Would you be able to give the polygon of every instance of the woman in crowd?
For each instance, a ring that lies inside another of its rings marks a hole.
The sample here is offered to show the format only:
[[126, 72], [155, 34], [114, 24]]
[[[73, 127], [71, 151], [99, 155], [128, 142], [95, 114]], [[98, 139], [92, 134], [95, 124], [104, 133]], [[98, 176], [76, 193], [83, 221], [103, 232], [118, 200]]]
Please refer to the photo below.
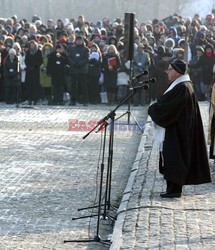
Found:
[[42, 53], [38, 46], [38, 45], [35, 41], [31, 41], [29, 44], [29, 49], [26, 54], [25, 62], [26, 66], [26, 78], [27, 92], [28, 99], [30, 106], [32, 103], [36, 105], [41, 96], [40, 74], [40, 67], [43, 62]]
[[6, 59], [4, 66], [5, 87], [5, 98], [6, 104], [12, 104], [17, 102], [18, 101], [18, 97], [19, 79], [20, 81], [19, 76], [18, 59], [16, 55], [16, 50], [12, 48], [9, 50], [9, 54]]
[[48, 58], [53, 49], [53, 45], [48, 43], [47, 43], [45, 44], [44, 44], [42, 49], [43, 63], [41, 66], [40, 78], [40, 82], [42, 89], [43, 97], [44, 101], [48, 101], [48, 104], [51, 104], [52, 95], [51, 92], [51, 79], [50, 75], [47, 74], [47, 70]]
[[104, 73], [104, 83], [107, 88], [108, 103], [109, 105], [113, 105], [114, 104], [116, 99], [117, 83], [117, 78], [118, 70], [121, 66], [121, 62], [120, 57], [115, 45], [111, 44], [108, 48], [107, 52], [104, 57], [103, 65]]

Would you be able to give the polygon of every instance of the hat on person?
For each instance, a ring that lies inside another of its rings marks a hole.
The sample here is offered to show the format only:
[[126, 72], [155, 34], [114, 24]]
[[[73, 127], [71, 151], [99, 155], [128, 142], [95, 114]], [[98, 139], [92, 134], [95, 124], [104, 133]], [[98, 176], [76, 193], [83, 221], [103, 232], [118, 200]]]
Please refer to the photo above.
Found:
[[13, 31], [13, 30], [12, 26], [8, 25], [6, 26], [6, 30], [10, 32], [11, 34]]
[[42, 48], [42, 51], [49, 49], [51, 51], [53, 49], [53, 45], [50, 43], [45, 43]]
[[84, 40], [82, 36], [76, 36], [76, 37], [75, 41], [80, 40]]
[[186, 73], [187, 66], [186, 68], [186, 62], [180, 59], [177, 59], [175, 60], [171, 63], [171, 67], [172, 66], [174, 70], [183, 75]]
[[167, 38], [164, 43], [165, 48], [173, 48], [175, 45], [175, 41], [171, 38]]
[[16, 50], [13, 48], [12, 47], [9, 51], [9, 55], [16, 55]]
[[7, 37], [5, 40], [5, 46], [7, 47], [11, 47], [12, 48], [14, 41], [11, 37]]
[[56, 47], [56, 49], [62, 49], [62, 46], [59, 44], [57, 44]]
[[204, 54], [204, 48], [202, 46], [198, 45], [195, 47], [195, 49], [203, 52]]

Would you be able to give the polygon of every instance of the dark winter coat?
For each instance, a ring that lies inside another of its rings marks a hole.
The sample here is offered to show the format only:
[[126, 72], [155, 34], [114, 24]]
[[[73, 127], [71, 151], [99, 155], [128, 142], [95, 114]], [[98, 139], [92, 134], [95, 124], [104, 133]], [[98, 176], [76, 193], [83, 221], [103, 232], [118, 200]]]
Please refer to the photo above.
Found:
[[0, 71], [0, 78], [4, 78], [4, 66], [3, 66], [6, 60], [8, 53], [9, 52], [5, 49], [4, 49], [0, 52], [1, 56]]
[[52, 81], [52, 85], [64, 85], [65, 81], [65, 71], [67, 63], [67, 58], [66, 54], [61, 54], [61, 56], [57, 58], [56, 51], [55, 51], [51, 53], [48, 58], [47, 70], [47, 74], [50, 75], [51, 75]]
[[209, 166], [207, 153], [202, 122], [199, 107], [195, 97], [193, 88], [191, 82], [184, 82], [177, 85], [171, 90], [165, 94], [155, 103], [150, 106], [148, 112], [154, 122], [160, 126], [166, 129], [165, 137], [163, 145], [163, 157], [164, 161], [163, 168], [160, 164], [160, 170], [166, 180], [182, 185], [191, 184], [199, 184], [211, 182]]
[[68, 59], [70, 67], [70, 73], [71, 75], [76, 74], [86, 74], [88, 73], [89, 59], [89, 49], [84, 45], [76, 45], [74, 46], [70, 46], [68, 52]]
[[41, 50], [38, 49], [36, 53], [35, 54], [31, 54], [30, 51], [27, 51], [25, 59], [26, 69], [26, 81], [28, 93], [28, 99], [31, 100], [38, 100], [40, 97], [40, 67], [43, 62], [42, 54]]
[[[115, 93], [116, 92], [117, 84], [117, 78], [118, 70], [121, 66], [121, 61], [119, 56], [118, 55], [114, 55], [106, 54], [104, 57], [103, 61], [104, 79], [104, 84], [107, 88], [107, 92]], [[117, 65], [113, 66], [113, 70], [110, 71], [108, 67], [109, 66], [108, 61], [108, 59], [113, 58], [114, 56], [116, 60], [116, 64]]]
[[[215, 56], [213, 52], [212, 54], [212, 56], [210, 57], [206, 56], [206, 51], [199, 59], [196, 64], [192, 64], [188, 66], [192, 69], [201, 68], [202, 70], [202, 75], [203, 83], [206, 85], [212, 85], [213, 83], [213, 68], [215, 61]], [[210, 45], [206, 45], [205, 50], [208, 48], [211, 48], [212, 50], [213, 51], [213, 47]]]
[[89, 71], [88, 73], [89, 77], [99, 77], [101, 73], [101, 57], [97, 62], [97, 60], [93, 58], [94, 59], [90, 59], [89, 62]]
[[164, 61], [162, 57], [157, 56], [156, 55], [155, 60], [154, 73], [155, 71], [154, 77], [156, 78], [155, 91], [155, 96], [156, 98], [160, 98], [163, 94], [167, 88], [168, 86], [168, 80], [167, 71], [169, 64], [168, 62]]
[[16, 56], [13, 61], [11, 61], [9, 56], [8, 56], [5, 61], [4, 65], [4, 69], [5, 85], [7, 87], [16, 87], [18, 83], [19, 79], [18, 72], [18, 60]]

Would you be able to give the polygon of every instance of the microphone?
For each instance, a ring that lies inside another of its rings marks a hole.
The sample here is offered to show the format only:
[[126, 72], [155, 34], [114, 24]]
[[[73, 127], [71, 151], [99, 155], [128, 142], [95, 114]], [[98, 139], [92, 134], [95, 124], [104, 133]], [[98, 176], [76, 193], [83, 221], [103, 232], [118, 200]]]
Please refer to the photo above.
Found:
[[139, 84], [149, 83], [152, 82], [150, 83], [155, 83], [156, 82], [156, 78], [150, 78], [150, 79], [143, 81], [139, 82]]
[[143, 84], [145, 85], [141, 86], [144, 90], [148, 90], [149, 89], [149, 85], [147, 84]]
[[139, 80], [142, 76], [147, 75], [149, 74], [148, 70], [143, 71], [141, 74], [140, 74], [132, 78], [132, 80]]
[[143, 85], [130, 88], [130, 90], [136, 90], [141, 89], [148, 90], [149, 89], [149, 85], [146, 83], [151, 83], [149, 82], [154, 83], [156, 82], [156, 78], [152, 78], [141, 82], [139, 82], [139, 84], [143, 84]]
[[128, 89], [133, 91], [134, 89], [134, 91], [137, 90], [141, 89], [148, 90], [149, 89], [149, 85], [147, 84], [145, 84], [140, 86], [129, 88], [131, 89]]

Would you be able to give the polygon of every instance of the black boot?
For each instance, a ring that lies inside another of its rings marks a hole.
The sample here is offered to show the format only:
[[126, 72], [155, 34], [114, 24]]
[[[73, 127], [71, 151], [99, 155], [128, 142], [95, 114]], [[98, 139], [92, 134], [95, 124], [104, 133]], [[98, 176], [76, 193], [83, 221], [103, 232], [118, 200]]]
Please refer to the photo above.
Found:
[[161, 193], [160, 196], [163, 198], [179, 198], [181, 197], [182, 189], [182, 185], [175, 183], [174, 183], [170, 181], [166, 181], [167, 183], [167, 189], [165, 193]]

